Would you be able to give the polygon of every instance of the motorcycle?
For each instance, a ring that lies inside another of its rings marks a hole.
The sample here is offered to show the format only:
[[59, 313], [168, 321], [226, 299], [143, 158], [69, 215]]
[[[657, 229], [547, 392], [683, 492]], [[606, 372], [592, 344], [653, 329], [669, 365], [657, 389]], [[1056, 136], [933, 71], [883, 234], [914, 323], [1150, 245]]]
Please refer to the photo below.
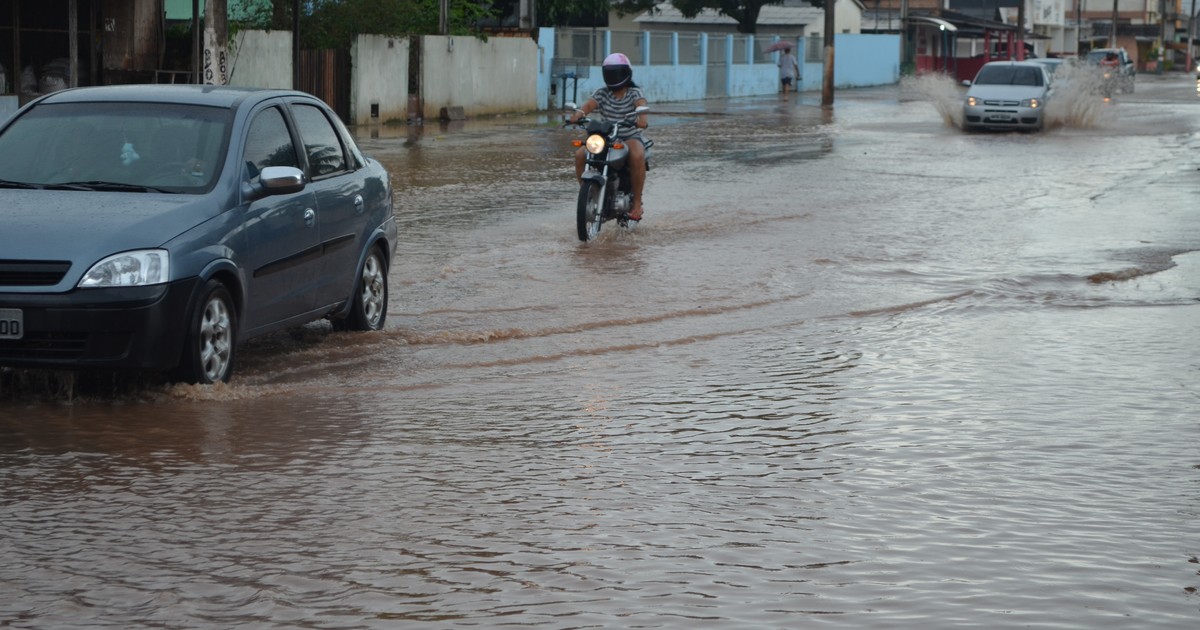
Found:
[[[599, 234], [602, 224], [615, 219], [620, 227], [627, 227], [638, 222], [629, 218], [633, 200], [631, 175], [627, 160], [629, 153], [628, 147], [618, 139], [621, 127], [634, 125], [637, 116], [649, 111], [649, 106], [638, 106], [630, 118], [622, 121], [609, 121], [584, 117], [573, 123], [568, 122], [563, 126], [574, 126], [585, 131], [586, 140], [576, 140], [572, 145], [585, 147], [585, 166], [581, 177], [576, 216], [577, 234], [580, 240], [586, 242], [593, 239]], [[644, 146], [647, 173], [650, 169], [650, 149], [654, 141], [646, 140]], [[574, 103], [566, 103], [567, 109], [579, 111]]]

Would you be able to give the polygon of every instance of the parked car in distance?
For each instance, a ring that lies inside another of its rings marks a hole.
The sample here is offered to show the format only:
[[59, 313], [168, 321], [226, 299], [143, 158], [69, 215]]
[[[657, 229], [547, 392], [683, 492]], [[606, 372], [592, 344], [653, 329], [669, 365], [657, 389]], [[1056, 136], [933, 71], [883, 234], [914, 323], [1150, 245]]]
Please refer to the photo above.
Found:
[[1124, 47], [1117, 48], [1104, 48], [1094, 49], [1088, 52], [1085, 58], [1086, 63], [1099, 66], [1104, 70], [1105, 91], [1111, 93], [1115, 88], [1125, 93], [1131, 93], [1135, 92], [1136, 66]]
[[1044, 65], [1034, 61], [995, 61], [984, 64], [973, 81], [963, 81], [968, 88], [963, 107], [963, 131], [979, 129], [1001, 129], [1042, 130], [1045, 122], [1045, 108], [1051, 94], [1051, 81]]
[[1065, 60], [1061, 58], [1037, 58], [1028, 60], [1045, 66], [1047, 73], [1052, 81], [1056, 78], [1055, 76], [1059, 69], [1063, 67]]
[[301, 92], [205, 86], [129, 86], [64, 89], [29, 103], [0, 128], [0, 366], [15, 368], [126, 368], [165, 372], [173, 380], [201, 383], [227, 381], [233, 372], [238, 345], [249, 338], [328, 317], [337, 329], [378, 330], [387, 315], [388, 273], [397, 238], [388, 173], [379, 163], [363, 155], [334, 113], [321, 100]]

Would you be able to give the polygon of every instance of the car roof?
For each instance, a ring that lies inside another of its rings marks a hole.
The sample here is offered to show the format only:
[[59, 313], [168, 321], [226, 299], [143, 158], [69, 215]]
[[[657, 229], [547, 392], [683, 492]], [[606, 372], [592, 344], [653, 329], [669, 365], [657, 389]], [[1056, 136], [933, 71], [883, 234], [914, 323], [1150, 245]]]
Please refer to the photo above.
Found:
[[1005, 65], [1018, 66], [1033, 66], [1040, 65], [1040, 61], [1030, 60], [1025, 60], [1021, 61], [1015, 60], [1001, 60], [997, 61], [992, 61], [985, 64], [985, 66], [1001, 66]]
[[73, 88], [54, 92], [41, 99], [41, 103], [135, 102], [145, 102], [200, 105], [225, 108], [235, 108], [244, 101], [251, 100], [256, 102], [268, 98], [285, 95], [309, 96], [300, 91], [207, 85], [177, 85], [121, 85]]

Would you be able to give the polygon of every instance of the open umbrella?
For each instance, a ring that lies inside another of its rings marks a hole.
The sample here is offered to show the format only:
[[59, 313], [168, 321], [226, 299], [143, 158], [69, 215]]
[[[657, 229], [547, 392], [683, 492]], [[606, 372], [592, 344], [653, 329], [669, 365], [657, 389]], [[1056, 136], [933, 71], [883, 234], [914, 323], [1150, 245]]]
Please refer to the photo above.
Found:
[[763, 50], [763, 54], [767, 54], [786, 49], [795, 47], [794, 42], [782, 40], [766, 46]]

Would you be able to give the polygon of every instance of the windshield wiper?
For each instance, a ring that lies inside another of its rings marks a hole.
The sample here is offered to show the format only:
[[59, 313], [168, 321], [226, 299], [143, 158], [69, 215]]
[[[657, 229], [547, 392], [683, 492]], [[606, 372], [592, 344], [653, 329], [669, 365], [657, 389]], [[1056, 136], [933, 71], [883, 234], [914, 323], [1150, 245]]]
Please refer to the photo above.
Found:
[[49, 184], [45, 186], [46, 189], [59, 190], [98, 191], [117, 192], [169, 192], [163, 189], [148, 186], [104, 181], [94, 181], [67, 182], [63, 183]]
[[19, 182], [6, 180], [0, 180], [0, 188], [29, 189], [36, 189], [40, 186], [23, 182]]

